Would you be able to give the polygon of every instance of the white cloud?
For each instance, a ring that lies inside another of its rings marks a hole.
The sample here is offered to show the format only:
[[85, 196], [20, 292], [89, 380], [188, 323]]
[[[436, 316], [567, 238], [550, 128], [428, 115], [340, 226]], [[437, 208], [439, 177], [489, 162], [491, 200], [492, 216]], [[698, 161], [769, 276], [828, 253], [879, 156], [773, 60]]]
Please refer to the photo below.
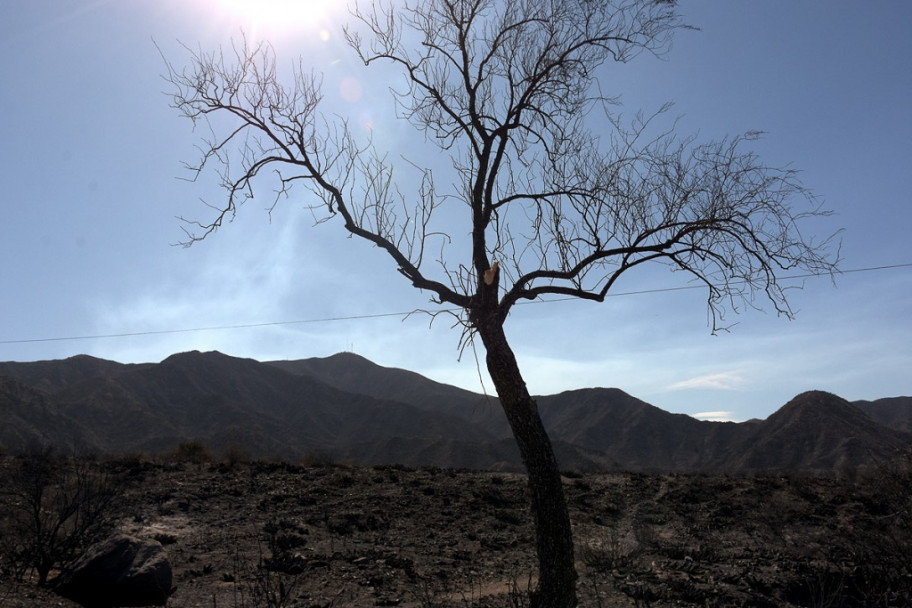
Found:
[[721, 422], [732, 421], [733, 419], [733, 411], [707, 411], [705, 412], [700, 412], [691, 414], [692, 417], [700, 420]]
[[727, 372], [726, 372], [695, 377], [690, 379], [674, 383], [667, 388], [670, 390], [705, 389], [726, 390], [734, 390], [743, 384], [743, 380], [738, 374]]

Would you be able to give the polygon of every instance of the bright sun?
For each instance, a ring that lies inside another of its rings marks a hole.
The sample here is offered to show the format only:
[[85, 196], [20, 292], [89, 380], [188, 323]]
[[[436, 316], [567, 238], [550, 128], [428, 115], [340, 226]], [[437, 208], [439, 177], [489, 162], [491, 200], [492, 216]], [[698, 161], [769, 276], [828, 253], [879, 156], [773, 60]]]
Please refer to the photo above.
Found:
[[231, 19], [236, 22], [245, 30], [254, 35], [258, 33], [268, 36], [291, 34], [305, 30], [321, 30], [333, 16], [343, 13], [346, 8], [346, 0], [214, 0], [215, 4]]

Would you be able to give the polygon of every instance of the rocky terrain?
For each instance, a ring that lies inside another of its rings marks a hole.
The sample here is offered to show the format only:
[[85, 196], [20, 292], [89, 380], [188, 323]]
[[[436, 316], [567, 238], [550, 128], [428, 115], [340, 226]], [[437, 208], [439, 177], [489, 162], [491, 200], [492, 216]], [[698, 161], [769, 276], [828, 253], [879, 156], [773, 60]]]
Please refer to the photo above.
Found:
[[[121, 478], [118, 528], [163, 543], [174, 568], [174, 591], [168, 604], [171, 608], [261, 606], [335, 607], [344, 606], [462, 607], [524, 606], [523, 594], [534, 581], [532, 534], [524, 477], [517, 474], [392, 466], [349, 466], [331, 463], [209, 462], [205, 450], [185, 450], [168, 460], [132, 460], [95, 464]], [[912, 600], [912, 574], [907, 548], [912, 545], [912, 478], [908, 469], [886, 468], [851, 478], [769, 474], [748, 476], [618, 473], [566, 476], [565, 483], [575, 532], [581, 606], [908, 606]], [[0, 577], [0, 605], [17, 608], [74, 605], [27, 582], [16, 583], [8, 575]], [[14, 459], [5, 457], [2, 466], [11, 467]]]

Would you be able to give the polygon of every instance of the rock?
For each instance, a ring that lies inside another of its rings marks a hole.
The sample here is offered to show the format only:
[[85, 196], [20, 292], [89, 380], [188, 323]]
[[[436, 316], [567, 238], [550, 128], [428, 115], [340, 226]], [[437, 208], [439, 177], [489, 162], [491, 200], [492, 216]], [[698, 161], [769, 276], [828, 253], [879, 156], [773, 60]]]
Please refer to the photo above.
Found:
[[162, 606], [166, 604], [172, 586], [172, 568], [161, 544], [156, 541], [120, 534], [90, 547], [85, 554], [64, 570], [55, 582], [55, 590], [58, 594], [75, 601], [88, 608], [110, 608], [114, 606]]

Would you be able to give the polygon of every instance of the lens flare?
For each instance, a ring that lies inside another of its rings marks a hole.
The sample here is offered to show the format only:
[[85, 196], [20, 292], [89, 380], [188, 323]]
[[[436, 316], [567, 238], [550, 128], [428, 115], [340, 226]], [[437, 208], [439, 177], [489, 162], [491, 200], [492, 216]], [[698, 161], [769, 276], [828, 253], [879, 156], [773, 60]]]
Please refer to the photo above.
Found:
[[314, 31], [320, 40], [326, 41], [329, 37], [326, 23], [344, 13], [346, 7], [345, 0], [211, 0], [215, 8], [247, 32], [269, 37], [288, 35], [309, 31]]

